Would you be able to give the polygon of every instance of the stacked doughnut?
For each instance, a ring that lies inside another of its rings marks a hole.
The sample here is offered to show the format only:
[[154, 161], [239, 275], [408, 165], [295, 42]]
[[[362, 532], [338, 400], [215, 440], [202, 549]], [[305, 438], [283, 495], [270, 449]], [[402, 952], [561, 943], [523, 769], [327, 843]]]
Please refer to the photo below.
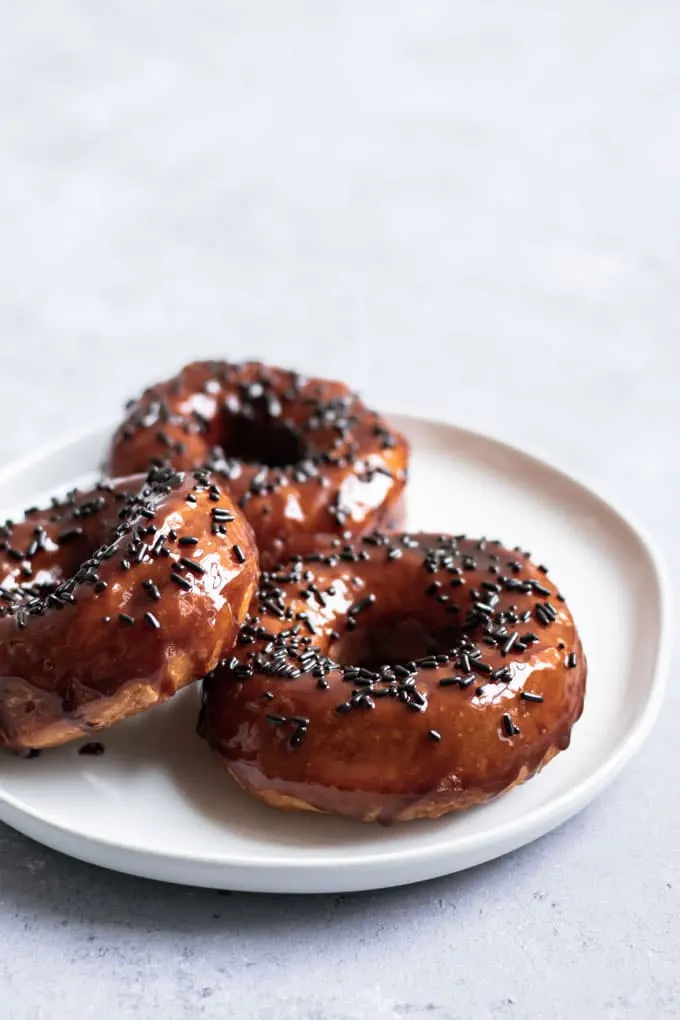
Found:
[[151, 708], [188, 684], [204, 678], [199, 729], [243, 789], [276, 807], [337, 813], [385, 823], [440, 815], [491, 799], [531, 776], [569, 743], [571, 729], [582, 710], [587, 667], [575, 623], [558, 588], [526, 554], [489, 540], [403, 531], [409, 450], [406, 440], [344, 385], [254, 363], [210, 362], [196, 362], [132, 402], [110, 445], [107, 480], [90, 492], [75, 493], [0, 529], [0, 744], [19, 752], [47, 747], [95, 732], [123, 718]]
[[0, 531], [0, 744], [18, 751], [29, 751], [63, 743], [87, 735], [156, 705], [216, 666], [236, 638], [258, 582], [258, 558], [252, 531], [230, 496], [208, 471], [179, 472], [171, 468], [152, 468], [148, 474], [103, 484], [88, 492], [74, 492], [45, 510], [29, 510], [20, 523], [7, 522]]

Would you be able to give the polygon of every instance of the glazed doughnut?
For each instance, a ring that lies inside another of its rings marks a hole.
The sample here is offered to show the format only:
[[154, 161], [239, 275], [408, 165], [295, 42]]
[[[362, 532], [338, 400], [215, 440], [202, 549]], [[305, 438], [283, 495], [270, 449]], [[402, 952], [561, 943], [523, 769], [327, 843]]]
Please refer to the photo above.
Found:
[[45, 511], [30, 510], [20, 523], [7, 522], [0, 530], [0, 745], [18, 751], [53, 746], [86, 735], [165, 700], [180, 688], [210, 671], [233, 644], [257, 585], [258, 561], [252, 530], [227, 493], [214, 484], [207, 471], [187, 475], [165, 468], [84, 493], [74, 492]]
[[184, 471], [205, 464], [224, 475], [230, 490], [253, 527], [263, 561], [273, 562], [287, 554], [315, 549], [322, 535], [361, 534], [380, 526], [385, 531], [403, 525], [402, 495], [406, 480], [408, 449], [406, 440], [340, 382], [303, 378], [296, 373], [254, 362], [232, 364], [220, 360], [189, 364], [174, 378], [150, 388], [129, 407], [127, 416], [114, 435], [107, 468], [113, 476], [130, 474], [167, 461]]
[[232, 657], [218, 666], [204, 683], [199, 731], [223, 758], [239, 785], [275, 807], [331, 812], [385, 823], [439, 815], [481, 803], [528, 779], [569, 743], [571, 727], [582, 711], [587, 667], [574, 621], [558, 589], [525, 554], [491, 541], [425, 534], [388, 535], [376, 533], [304, 558], [298, 557], [264, 575]]

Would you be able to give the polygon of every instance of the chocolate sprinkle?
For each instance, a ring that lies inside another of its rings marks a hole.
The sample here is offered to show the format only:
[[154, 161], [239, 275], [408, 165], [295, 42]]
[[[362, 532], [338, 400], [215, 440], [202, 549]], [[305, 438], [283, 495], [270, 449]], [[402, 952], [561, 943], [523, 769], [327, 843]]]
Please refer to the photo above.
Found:
[[177, 584], [186, 591], [192, 591], [192, 586], [191, 582], [181, 575], [173, 571], [170, 575], [170, 579]]
[[105, 748], [103, 744], [99, 742], [90, 742], [81, 746], [78, 752], [80, 755], [91, 756], [100, 756], [105, 752]]

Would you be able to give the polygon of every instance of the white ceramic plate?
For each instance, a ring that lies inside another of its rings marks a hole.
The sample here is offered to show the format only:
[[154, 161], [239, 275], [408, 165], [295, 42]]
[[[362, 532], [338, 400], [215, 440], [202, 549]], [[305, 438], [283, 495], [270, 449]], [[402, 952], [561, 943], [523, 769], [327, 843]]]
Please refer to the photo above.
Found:
[[[533, 780], [492, 804], [436, 821], [411, 822], [388, 829], [333, 817], [276, 812], [239, 791], [195, 731], [198, 691], [190, 688], [165, 706], [104, 733], [105, 753], [97, 758], [78, 755], [78, 743], [26, 760], [0, 754], [0, 818], [40, 842], [86, 861], [136, 875], [199, 886], [269, 892], [342, 892], [404, 884], [461, 870], [506, 853], [546, 833], [581, 809], [612, 780], [648, 734], [660, 706], [667, 663], [667, 588], [660, 565], [646, 538], [615, 509], [582, 485], [542, 461], [499, 442], [459, 428], [412, 418], [393, 419], [410, 437], [414, 451], [408, 510], [410, 528], [483, 534], [530, 549], [538, 560], [547, 562], [570, 602], [589, 658], [589, 686], [584, 714], [574, 731], [571, 747]], [[93, 477], [110, 431], [103, 430], [54, 446], [0, 472], [4, 516]]]

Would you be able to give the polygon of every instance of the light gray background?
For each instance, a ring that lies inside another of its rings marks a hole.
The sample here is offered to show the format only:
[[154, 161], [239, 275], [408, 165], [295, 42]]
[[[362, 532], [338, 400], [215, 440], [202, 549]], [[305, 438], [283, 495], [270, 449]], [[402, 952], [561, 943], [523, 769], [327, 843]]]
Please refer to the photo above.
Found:
[[[265, 0], [142, 3], [35, 0], [4, 4], [0, 12], [0, 461], [55, 436], [115, 415], [124, 396], [197, 355], [256, 356], [350, 379], [375, 403], [504, 431], [509, 440], [540, 447], [629, 505], [655, 534], [673, 569], [680, 568], [678, 545], [680, 150], [680, 6], [674, 2], [575, 0], [555, 4]], [[573, 822], [529, 848], [464, 875], [385, 893], [311, 899], [224, 895], [144, 883], [72, 862], [0, 827], [0, 1017], [21, 1020], [92, 1017], [351, 1018], [648, 1018], [680, 1016], [680, 828], [679, 699], [673, 675], [668, 701], [650, 742], [611, 790]]]

